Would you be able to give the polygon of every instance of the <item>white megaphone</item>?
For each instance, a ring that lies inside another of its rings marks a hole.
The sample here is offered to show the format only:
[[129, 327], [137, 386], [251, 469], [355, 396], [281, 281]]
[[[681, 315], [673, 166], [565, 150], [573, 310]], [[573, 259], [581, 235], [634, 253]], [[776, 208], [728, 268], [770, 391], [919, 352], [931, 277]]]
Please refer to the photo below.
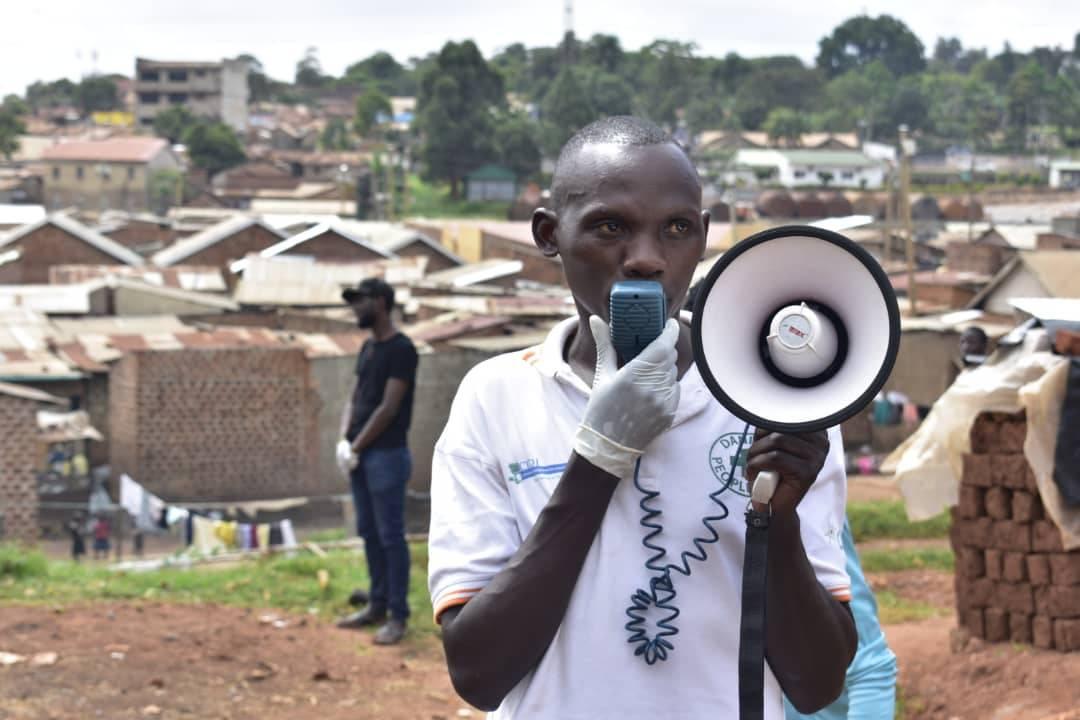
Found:
[[[813, 226], [782, 226], [753, 235], [726, 251], [707, 274], [697, 295], [692, 326], [694, 357], [703, 379], [717, 400], [735, 416], [758, 428], [785, 433], [814, 432], [838, 425], [864, 408], [884, 385], [894, 364], [900, 340], [900, 313], [890, 281], [876, 260], [860, 246], [836, 232]], [[774, 473], [760, 473], [754, 484], [753, 500], [768, 503], [778, 479]]]

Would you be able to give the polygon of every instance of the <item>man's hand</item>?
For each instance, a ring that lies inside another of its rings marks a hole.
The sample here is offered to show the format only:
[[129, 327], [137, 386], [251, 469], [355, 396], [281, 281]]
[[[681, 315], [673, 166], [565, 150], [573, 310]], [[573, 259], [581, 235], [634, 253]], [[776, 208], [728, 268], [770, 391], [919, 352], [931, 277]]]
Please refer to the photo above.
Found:
[[592, 316], [589, 323], [596, 346], [597, 360], [591, 395], [582, 422], [574, 439], [574, 449], [579, 456], [617, 478], [632, 477], [635, 463], [649, 443], [671, 426], [679, 399], [675, 345], [679, 335], [679, 325], [675, 319], [669, 319], [662, 333], [637, 356], [620, 369], [617, 365], [616, 353], [611, 343], [608, 325], [600, 317]]
[[761, 471], [773, 471], [779, 475], [779, 482], [771, 501], [771, 511], [774, 515], [794, 513], [798, 505], [822, 469], [829, 450], [829, 439], [826, 431], [794, 435], [774, 433], [758, 429], [755, 433], [755, 439], [749, 450], [746, 471], [746, 475], [751, 485]]

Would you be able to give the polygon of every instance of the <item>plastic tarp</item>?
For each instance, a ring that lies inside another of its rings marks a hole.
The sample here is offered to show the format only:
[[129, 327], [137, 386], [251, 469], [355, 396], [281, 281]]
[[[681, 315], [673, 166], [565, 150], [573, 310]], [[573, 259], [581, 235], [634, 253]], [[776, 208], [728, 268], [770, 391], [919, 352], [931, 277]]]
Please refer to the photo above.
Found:
[[970, 452], [970, 428], [976, 416], [983, 411], [1014, 412], [1024, 408], [1027, 412], [1027, 435], [1024, 447], [1025, 456], [1034, 473], [1047, 513], [1060, 529], [1065, 549], [1080, 548], [1080, 508], [1070, 508], [1065, 504], [1053, 479], [1054, 454], [1069, 364], [1068, 358], [1052, 355], [1045, 331], [1027, 332], [1021, 346], [1001, 350], [984, 365], [962, 372], [935, 404], [917, 431], [888, 456], [882, 466], [883, 471], [893, 471], [910, 519], [918, 521], [933, 517], [957, 503], [964, 454]]

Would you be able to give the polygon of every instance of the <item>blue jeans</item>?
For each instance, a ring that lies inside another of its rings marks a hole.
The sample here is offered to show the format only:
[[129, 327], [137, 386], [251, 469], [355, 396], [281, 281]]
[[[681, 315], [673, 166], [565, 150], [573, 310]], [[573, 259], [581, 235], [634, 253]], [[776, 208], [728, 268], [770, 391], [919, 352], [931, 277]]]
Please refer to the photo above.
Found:
[[897, 665], [895, 656], [888, 646], [879, 624], [876, 602], [862, 571], [849, 525], [845, 520], [842, 537], [846, 558], [846, 569], [851, 581], [852, 598], [850, 606], [858, 631], [858, 645], [856, 654], [847, 672], [845, 685], [842, 694], [833, 704], [813, 715], [801, 715], [785, 700], [786, 720], [893, 720], [895, 708]]
[[404, 510], [406, 487], [411, 471], [412, 459], [407, 447], [394, 448], [368, 448], [361, 453], [357, 467], [350, 473], [351, 487], [355, 509], [357, 534], [364, 539], [370, 582], [370, 604], [373, 609], [388, 609], [394, 618], [404, 620], [410, 615], [407, 600], [410, 569], [410, 557], [404, 530]]

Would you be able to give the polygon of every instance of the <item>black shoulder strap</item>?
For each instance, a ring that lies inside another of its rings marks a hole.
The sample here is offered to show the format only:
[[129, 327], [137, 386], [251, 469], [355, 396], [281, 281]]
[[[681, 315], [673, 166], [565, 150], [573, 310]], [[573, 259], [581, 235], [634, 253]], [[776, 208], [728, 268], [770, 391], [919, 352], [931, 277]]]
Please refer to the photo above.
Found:
[[765, 643], [767, 559], [769, 514], [749, 508], [746, 513], [747, 526], [743, 572], [741, 623], [738, 667], [740, 720], [763, 720]]

